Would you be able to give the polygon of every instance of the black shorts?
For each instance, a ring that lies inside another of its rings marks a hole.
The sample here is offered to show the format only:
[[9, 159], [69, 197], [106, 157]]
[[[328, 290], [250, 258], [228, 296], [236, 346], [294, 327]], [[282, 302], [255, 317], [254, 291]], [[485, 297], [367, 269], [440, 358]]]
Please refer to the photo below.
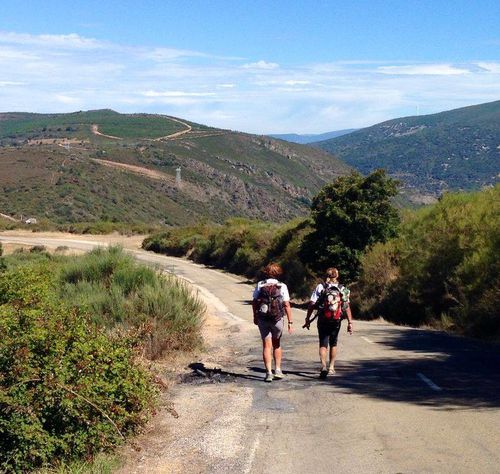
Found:
[[318, 320], [318, 329], [319, 341], [320, 347], [329, 347], [327, 346], [333, 347], [337, 346], [338, 335], [340, 330], [341, 324], [341, 320], [326, 321], [326, 322]]

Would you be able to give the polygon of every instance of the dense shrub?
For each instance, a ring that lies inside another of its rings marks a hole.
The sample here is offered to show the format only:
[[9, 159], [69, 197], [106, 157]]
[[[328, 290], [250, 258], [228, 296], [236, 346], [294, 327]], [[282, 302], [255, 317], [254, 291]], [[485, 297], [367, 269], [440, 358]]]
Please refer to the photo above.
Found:
[[102, 449], [109, 449], [144, 423], [155, 393], [149, 375], [135, 363], [131, 346], [127, 339], [110, 335], [98, 328], [85, 313], [60, 301], [57, 297], [56, 278], [48, 264], [37, 262], [10, 268], [0, 276], [0, 414], [0, 471], [29, 471], [60, 459], [71, 459], [90, 455]]
[[494, 188], [468, 194], [447, 194], [437, 204], [407, 216], [401, 230], [400, 236], [384, 245], [374, 247], [363, 259], [363, 273], [359, 283], [360, 294], [364, 300], [364, 312], [368, 315], [381, 315], [394, 321], [416, 325], [431, 324], [478, 336], [500, 338], [500, 314], [498, 307], [500, 294], [500, 184]]

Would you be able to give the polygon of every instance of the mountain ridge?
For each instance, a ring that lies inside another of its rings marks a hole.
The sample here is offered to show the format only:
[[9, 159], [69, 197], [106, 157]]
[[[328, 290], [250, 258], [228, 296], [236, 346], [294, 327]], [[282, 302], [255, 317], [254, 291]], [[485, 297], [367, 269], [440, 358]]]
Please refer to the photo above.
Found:
[[500, 100], [428, 115], [404, 117], [390, 120], [356, 131], [350, 134], [313, 144], [313, 145], [331, 153], [362, 172], [367, 174], [377, 168], [384, 168], [393, 176], [401, 180], [407, 192], [417, 200], [431, 197], [436, 198], [443, 192], [450, 190], [472, 190], [497, 183], [500, 170]]
[[340, 130], [316, 134], [299, 134], [295, 133], [283, 134], [269, 134], [268, 136], [279, 139], [295, 143], [304, 144], [308, 144], [329, 139], [334, 138], [348, 134], [359, 129], [344, 129]]
[[[4, 171], [0, 177], [0, 212], [14, 216], [30, 214], [60, 222], [106, 220], [144, 222], [161, 222], [172, 225], [193, 223], [205, 219], [221, 222], [233, 216], [280, 221], [307, 214], [309, 202], [321, 187], [339, 175], [350, 172], [351, 168], [324, 151], [267, 137], [214, 128], [170, 116], [147, 114], [122, 114], [109, 110], [62, 114], [42, 114], [8, 113], [0, 114], [0, 163]], [[181, 168], [181, 183], [176, 182], [176, 171]]]

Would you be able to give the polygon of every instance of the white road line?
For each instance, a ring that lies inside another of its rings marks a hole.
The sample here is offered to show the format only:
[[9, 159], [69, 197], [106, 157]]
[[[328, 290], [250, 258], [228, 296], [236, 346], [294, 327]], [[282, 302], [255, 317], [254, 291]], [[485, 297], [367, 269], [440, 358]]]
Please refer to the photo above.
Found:
[[437, 385], [431, 380], [427, 377], [421, 373], [417, 373], [417, 376], [429, 386], [432, 390], [437, 391], [442, 391], [442, 388]]
[[364, 336], [361, 336], [361, 340], [362, 339], [371, 344], [375, 344], [375, 342], [374, 342], [368, 338]]
[[250, 449], [246, 462], [243, 468], [243, 472], [244, 474], [248, 474], [251, 472], [256, 453], [257, 450], [260, 444], [260, 433], [258, 433], [255, 438]]

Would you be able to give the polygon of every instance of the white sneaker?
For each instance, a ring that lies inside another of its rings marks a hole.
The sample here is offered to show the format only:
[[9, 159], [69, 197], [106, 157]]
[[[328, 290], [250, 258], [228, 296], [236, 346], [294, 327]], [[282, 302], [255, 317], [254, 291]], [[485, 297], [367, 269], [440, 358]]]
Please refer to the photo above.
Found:
[[276, 369], [274, 373], [274, 378], [277, 379], [283, 379], [284, 377], [284, 375], [281, 369]]
[[273, 380], [273, 374], [269, 372], [270, 373], [266, 373], [266, 376], [264, 380], [266, 382], [272, 382]]

